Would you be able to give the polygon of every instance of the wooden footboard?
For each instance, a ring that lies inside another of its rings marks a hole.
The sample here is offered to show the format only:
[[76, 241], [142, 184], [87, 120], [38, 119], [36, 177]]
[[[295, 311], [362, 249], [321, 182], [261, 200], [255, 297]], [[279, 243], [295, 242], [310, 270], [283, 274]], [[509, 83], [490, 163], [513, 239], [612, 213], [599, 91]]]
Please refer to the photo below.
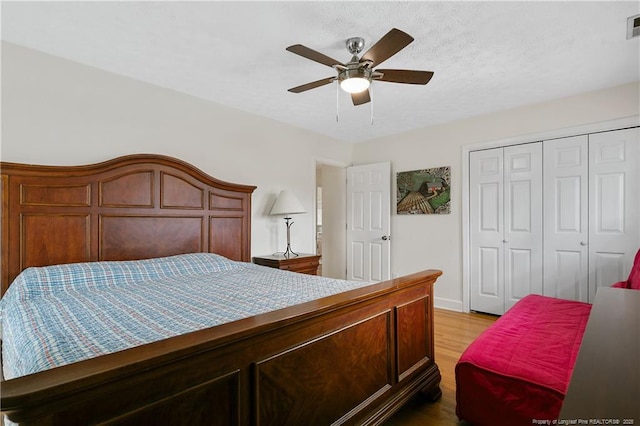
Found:
[[2, 382], [1, 410], [11, 420], [21, 424], [64, 425], [106, 424], [273, 425], [380, 424], [412, 396], [421, 390], [433, 397], [439, 397], [440, 372], [434, 361], [433, 328], [433, 285], [441, 271], [430, 270], [284, 309], [23, 377]]

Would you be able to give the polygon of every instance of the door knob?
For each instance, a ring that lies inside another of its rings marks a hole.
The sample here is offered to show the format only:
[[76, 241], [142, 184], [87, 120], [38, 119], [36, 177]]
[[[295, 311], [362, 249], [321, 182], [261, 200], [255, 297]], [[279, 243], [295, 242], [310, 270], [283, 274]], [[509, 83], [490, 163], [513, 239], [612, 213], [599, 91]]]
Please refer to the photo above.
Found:
[[386, 241], [389, 240], [390, 240], [390, 236], [385, 236], [387, 235], [383, 236], [382, 235], [382, 240]]
[[582, 246], [586, 246], [587, 244], [587, 242], [581, 241], [580, 244]]

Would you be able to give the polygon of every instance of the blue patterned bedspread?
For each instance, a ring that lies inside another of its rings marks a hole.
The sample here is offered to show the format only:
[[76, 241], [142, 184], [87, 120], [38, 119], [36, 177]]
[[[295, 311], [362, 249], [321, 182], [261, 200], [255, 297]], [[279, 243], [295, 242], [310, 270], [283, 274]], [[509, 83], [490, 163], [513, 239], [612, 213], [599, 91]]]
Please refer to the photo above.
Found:
[[368, 283], [331, 279], [278, 270], [242, 262], [235, 262], [214, 254], [199, 253], [139, 261], [82, 263], [25, 269], [16, 279], [0, 302], [2, 329], [3, 372], [6, 380], [197, 330], [271, 311], [363, 286]]

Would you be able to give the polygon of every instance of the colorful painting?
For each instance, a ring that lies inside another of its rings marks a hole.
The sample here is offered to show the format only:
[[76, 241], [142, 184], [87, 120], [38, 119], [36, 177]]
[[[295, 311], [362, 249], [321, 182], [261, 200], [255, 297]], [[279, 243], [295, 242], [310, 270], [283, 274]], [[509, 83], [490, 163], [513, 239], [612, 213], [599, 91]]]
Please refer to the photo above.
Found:
[[397, 173], [397, 214], [450, 214], [450, 167], [440, 167], [434, 168]]

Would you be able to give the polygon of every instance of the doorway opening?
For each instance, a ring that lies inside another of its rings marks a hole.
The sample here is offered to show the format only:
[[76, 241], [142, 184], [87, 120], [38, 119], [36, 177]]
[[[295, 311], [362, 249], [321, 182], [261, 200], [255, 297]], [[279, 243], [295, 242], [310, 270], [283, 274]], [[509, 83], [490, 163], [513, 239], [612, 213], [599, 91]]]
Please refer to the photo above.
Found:
[[316, 178], [316, 198], [315, 221], [316, 253], [322, 256], [318, 274], [326, 277], [342, 279], [346, 279], [346, 170], [347, 164], [343, 164], [318, 160], [316, 164], [315, 174]]

